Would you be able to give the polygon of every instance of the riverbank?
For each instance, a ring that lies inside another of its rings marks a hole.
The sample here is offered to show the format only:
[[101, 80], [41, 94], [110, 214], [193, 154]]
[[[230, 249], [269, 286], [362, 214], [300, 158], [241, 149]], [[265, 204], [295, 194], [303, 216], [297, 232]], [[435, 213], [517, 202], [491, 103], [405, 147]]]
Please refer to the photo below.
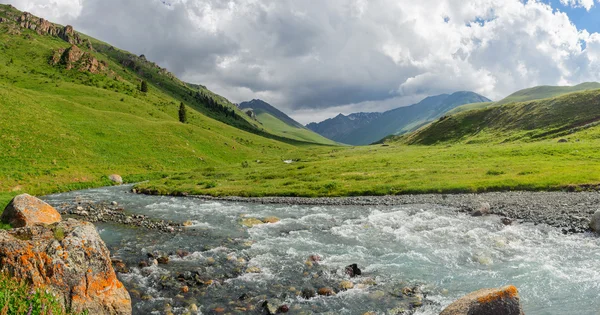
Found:
[[496, 192], [477, 194], [433, 194], [411, 195], [381, 196], [337, 197], [306, 198], [302, 197], [228, 197], [192, 196], [204, 200], [211, 200], [267, 204], [330, 206], [386, 206], [431, 204], [455, 208], [462, 212], [471, 213], [488, 204], [490, 209], [489, 213], [521, 222], [527, 222], [537, 224], [545, 224], [561, 229], [563, 233], [579, 233], [587, 231], [591, 216], [598, 210], [600, 203], [600, 192], [536, 192], [519, 191], [515, 192]]

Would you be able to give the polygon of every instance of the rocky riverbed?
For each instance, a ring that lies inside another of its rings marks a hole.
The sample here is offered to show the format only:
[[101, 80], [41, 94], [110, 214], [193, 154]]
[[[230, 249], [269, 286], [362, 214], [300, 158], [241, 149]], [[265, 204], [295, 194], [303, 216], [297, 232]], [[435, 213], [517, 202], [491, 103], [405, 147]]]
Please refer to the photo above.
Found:
[[258, 198], [195, 196], [193, 197], [206, 200], [268, 204], [315, 206], [388, 206], [411, 205], [423, 205], [430, 204], [455, 208], [460, 212], [473, 213], [480, 209], [489, 207], [489, 213], [521, 223], [546, 224], [560, 229], [564, 233], [581, 233], [589, 230], [589, 222], [591, 217], [600, 207], [600, 192], [493, 192], [478, 194], [432, 194], [388, 196], [327, 197], [321, 198], [283, 197], [262, 197]]
[[93, 201], [78, 199], [71, 203], [63, 203], [56, 206], [57, 211], [63, 215], [72, 216], [85, 221], [92, 222], [112, 222], [165, 232], [170, 233], [183, 232], [182, 228], [187, 224], [170, 221], [152, 219], [145, 215], [141, 214], [131, 214], [126, 213], [124, 208], [114, 201], [110, 202], [102, 201]]

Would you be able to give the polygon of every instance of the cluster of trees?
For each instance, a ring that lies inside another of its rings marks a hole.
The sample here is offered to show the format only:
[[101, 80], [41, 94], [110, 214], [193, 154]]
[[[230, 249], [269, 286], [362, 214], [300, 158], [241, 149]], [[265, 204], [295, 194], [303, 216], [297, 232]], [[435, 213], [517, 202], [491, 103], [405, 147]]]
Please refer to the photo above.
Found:
[[233, 109], [229, 108], [228, 107], [218, 103], [211, 97], [203, 93], [198, 91], [194, 96], [195, 100], [203, 104], [208, 108], [214, 111], [223, 113], [227, 117], [229, 117], [237, 119], [238, 117]]

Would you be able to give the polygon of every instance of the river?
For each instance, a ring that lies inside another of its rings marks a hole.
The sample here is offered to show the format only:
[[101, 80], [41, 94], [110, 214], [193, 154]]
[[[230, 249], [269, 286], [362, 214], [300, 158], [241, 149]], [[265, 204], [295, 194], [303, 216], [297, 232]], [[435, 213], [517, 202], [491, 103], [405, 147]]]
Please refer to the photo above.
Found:
[[[185, 314], [195, 303], [199, 314], [259, 312], [264, 299], [290, 308], [289, 314], [327, 313], [332, 314], [361, 314], [370, 311], [380, 314], [391, 314], [411, 309], [415, 301], [398, 293], [404, 288], [418, 287], [423, 295], [422, 306], [414, 308], [414, 314], [436, 314], [457, 298], [477, 289], [513, 284], [519, 289], [525, 314], [600, 314], [600, 238], [588, 233], [565, 235], [558, 229], [543, 225], [523, 224], [503, 225], [498, 216], [472, 217], [451, 208], [429, 204], [397, 206], [298, 206], [208, 201], [192, 198], [140, 195], [129, 193], [129, 185], [51, 195], [42, 198], [53, 205], [83, 201], [117, 201], [128, 213], [143, 214], [153, 218], [181, 222], [190, 220], [193, 225], [173, 234], [109, 223], [96, 223], [97, 229], [114, 256], [123, 260], [131, 271], [118, 276], [132, 294], [134, 314]], [[169, 254], [169, 263], [139, 268], [139, 262], [147, 259], [147, 253]], [[305, 289], [317, 290], [322, 287], [333, 287], [338, 294], [305, 299], [298, 295]], [[272, 216], [279, 218], [279, 222], [246, 227], [239, 223], [244, 217], [263, 218]], [[345, 272], [345, 266], [354, 263], [362, 270], [362, 275], [351, 279]], [[196, 278], [198, 286], [190, 285], [188, 293], [180, 291], [185, 282], [176, 280], [178, 276], [187, 283]], [[354, 287], [348, 290], [337, 290], [342, 281], [351, 281]], [[322, 261], [306, 263], [310, 255], [318, 255]]]

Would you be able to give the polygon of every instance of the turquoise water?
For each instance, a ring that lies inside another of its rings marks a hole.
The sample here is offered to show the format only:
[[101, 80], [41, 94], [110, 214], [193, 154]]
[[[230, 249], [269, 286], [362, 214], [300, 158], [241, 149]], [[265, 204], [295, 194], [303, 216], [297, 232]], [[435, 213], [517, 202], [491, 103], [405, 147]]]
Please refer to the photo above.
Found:
[[[147, 215], [153, 218], [178, 221], [192, 220], [193, 225], [181, 233], [167, 234], [108, 223], [96, 225], [114, 255], [124, 260], [131, 269], [131, 273], [118, 275], [129, 290], [139, 291], [146, 298], [134, 297], [134, 314], [163, 314], [168, 303], [175, 314], [184, 313], [191, 302], [197, 304], [200, 314], [210, 314], [220, 307], [227, 312], [236, 313], [235, 307], [260, 308], [258, 300], [275, 300], [290, 307], [290, 314], [312, 313], [361, 314], [370, 310], [380, 314], [389, 314], [399, 307], [406, 307], [406, 301], [391, 294], [399, 288], [418, 285], [426, 295], [423, 305], [414, 314], [437, 314], [448, 304], [465, 294], [478, 289], [512, 284], [518, 287], [526, 314], [600, 314], [600, 239], [590, 234], [563, 235], [560, 230], [545, 226], [527, 224], [503, 226], [498, 217], [470, 217], [451, 208], [429, 205], [350, 207], [266, 205], [209, 201], [187, 198], [133, 195], [126, 186], [75, 192], [44, 197], [53, 205], [79, 200], [118, 201], [128, 212]], [[194, 292], [180, 295], [178, 286], [164, 287], [165, 282], [187, 271], [193, 271], [205, 278], [219, 280]], [[319, 297], [308, 300], [298, 297], [291, 288], [299, 291], [306, 287], [337, 286], [342, 280], [349, 280], [356, 284], [354, 288], [329, 297]], [[139, 261], [146, 259], [146, 252], [173, 252], [169, 264], [143, 268], [137, 267]], [[260, 218], [277, 216], [281, 222], [246, 228], [239, 223], [243, 215]], [[344, 272], [344, 266], [356, 262], [363, 271], [363, 276], [350, 279]], [[319, 265], [309, 268], [305, 263], [308, 257], [316, 254], [323, 258]], [[178, 249], [189, 251], [189, 256], [182, 258], [173, 253]], [[239, 297], [245, 293], [255, 298], [251, 301], [240, 301]], [[249, 267], [257, 267], [261, 273], [245, 273]]]

